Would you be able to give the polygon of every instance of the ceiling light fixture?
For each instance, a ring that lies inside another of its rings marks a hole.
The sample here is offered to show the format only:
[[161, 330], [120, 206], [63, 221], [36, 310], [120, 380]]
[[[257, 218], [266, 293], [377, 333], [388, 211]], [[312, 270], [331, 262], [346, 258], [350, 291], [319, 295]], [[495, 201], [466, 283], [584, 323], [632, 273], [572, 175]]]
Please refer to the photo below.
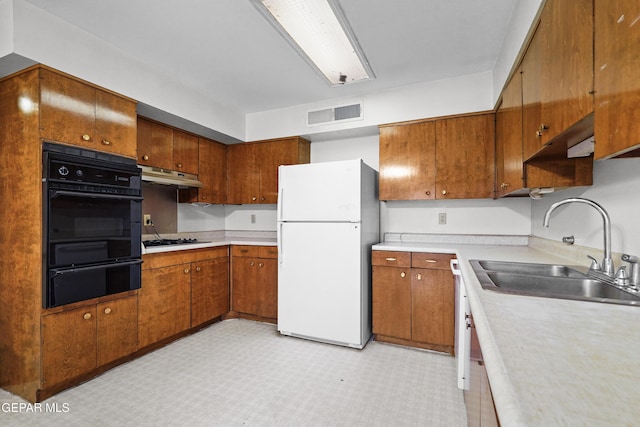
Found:
[[361, 49], [337, 0], [250, 0], [256, 7], [278, 31], [319, 74], [334, 86], [370, 79], [375, 77]]

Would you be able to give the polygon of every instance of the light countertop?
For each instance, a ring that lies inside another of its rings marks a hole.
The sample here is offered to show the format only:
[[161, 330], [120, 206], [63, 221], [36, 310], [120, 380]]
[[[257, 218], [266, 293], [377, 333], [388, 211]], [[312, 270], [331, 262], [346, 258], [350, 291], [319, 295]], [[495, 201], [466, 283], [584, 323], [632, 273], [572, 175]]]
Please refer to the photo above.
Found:
[[[231, 245], [273, 246], [277, 246], [277, 241], [274, 233], [267, 233], [263, 232], [254, 234], [250, 233], [193, 233], [179, 236], [175, 235], [167, 238], [175, 238], [179, 237], [190, 238], [197, 238], [199, 243], [192, 243], [180, 245], [150, 246], [146, 248], [142, 244], [142, 255], [147, 254], [168, 252]], [[152, 235], [149, 239], [153, 239]]]
[[588, 262], [559, 256], [560, 252], [530, 245], [495, 245], [452, 243], [427, 243], [386, 242], [374, 246], [373, 250], [396, 250], [418, 252], [452, 253], [458, 258], [463, 279], [465, 283], [499, 418], [502, 426], [607, 426], [638, 425], [640, 421], [640, 319], [640, 307], [505, 294], [482, 289], [468, 261], [474, 259], [566, 264], [587, 266]]

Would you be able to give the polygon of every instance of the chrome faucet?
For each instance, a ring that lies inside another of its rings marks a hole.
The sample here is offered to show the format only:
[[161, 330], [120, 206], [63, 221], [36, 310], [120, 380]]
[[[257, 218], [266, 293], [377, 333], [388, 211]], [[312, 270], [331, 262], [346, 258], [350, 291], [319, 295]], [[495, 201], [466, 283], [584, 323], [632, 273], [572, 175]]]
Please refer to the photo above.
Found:
[[[547, 210], [544, 216], [543, 225], [545, 227], [549, 227], [549, 221], [551, 213], [560, 206], [570, 203], [581, 203], [589, 205], [596, 209], [601, 215], [603, 219], [604, 233], [604, 258], [600, 267], [600, 271], [610, 277], [615, 276], [615, 270], [613, 261], [611, 255], [611, 223], [609, 215], [604, 208], [597, 203], [591, 200], [582, 198], [567, 198], [551, 205]], [[593, 269], [594, 264], [592, 264]]]

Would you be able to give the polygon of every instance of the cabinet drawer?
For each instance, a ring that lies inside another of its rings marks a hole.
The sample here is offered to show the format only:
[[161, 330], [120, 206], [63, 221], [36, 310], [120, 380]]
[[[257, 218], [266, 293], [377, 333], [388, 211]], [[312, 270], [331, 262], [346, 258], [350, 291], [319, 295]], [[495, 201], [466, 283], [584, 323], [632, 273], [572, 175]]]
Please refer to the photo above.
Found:
[[246, 245], [231, 245], [231, 252], [232, 256], [237, 257], [258, 257], [258, 246]]
[[278, 251], [277, 246], [259, 246], [258, 249], [258, 257], [261, 258], [270, 258], [277, 259], [278, 255]]
[[390, 266], [403, 267], [411, 267], [411, 252], [385, 251], [372, 251], [372, 265]]
[[452, 254], [430, 253], [425, 253], [415, 252], [411, 254], [411, 267], [432, 269], [449, 270], [450, 268], [450, 260], [456, 257]]

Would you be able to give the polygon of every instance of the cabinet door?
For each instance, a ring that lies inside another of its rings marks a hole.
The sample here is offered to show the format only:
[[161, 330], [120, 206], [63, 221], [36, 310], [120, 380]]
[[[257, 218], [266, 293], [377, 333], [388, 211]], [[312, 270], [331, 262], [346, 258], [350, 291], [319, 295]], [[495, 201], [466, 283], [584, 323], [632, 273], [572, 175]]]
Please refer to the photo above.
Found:
[[277, 179], [278, 177], [278, 166], [281, 164], [291, 164], [296, 162], [287, 161], [287, 155], [295, 149], [295, 145], [285, 142], [267, 142], [254, 145], [256, 165], [260, 172], [259, 183], [259, 190], [258, 199], [253, 203], [272, 204], [277, 203], [278, 187]]
[[257, 168], [254, 155], [255, 151], [252, 144], [234, 144], [227, 147], [227, 203], [233, 204], [256, 203], [258, 199], [260, 172]]
[[228, 257], [196, 262], [192, 263], [191, 302], [191, 325], [195, 326], [222, 315], [229, 311], [229, 261]]
[[178, 171], [198, 175], [199, 157], [198, 137], [177, 130], [173, 130], [173, 164], [172, 169]]
[[411, 336], [411, 273], [409, 268], [405, 268], [378, 266], [373, 266], [372, 285], [372, 323], [373, 333], [386, 336], [410, 340]]
[[139, 117], [137, 124], [137, 152], [139, 164], [167, 169], [173, 169], [173, 130], [166, 126]]
[[117, 299], [112, 301], [101, 303], [97, 305], [97, 365], [101, 366], [113, 361], [121, 358], [133, 353], [137, 350], [138, 340], [138, 330], [137, 326], [138, 314], [138, 300], [137, 295], [125, 298]]
[[523, 58], [521, 66], [523, 115], [522, 119], [523, 155], [523, 160], [527, 160], [543, 148], [540, 127], [542, 122], [541, 113], [541, 30], [539, 25], [529, 45]]
[[42, 332], [43, 336], [42, 347], [42, 387], [47, 388], [89, 372], [96, 367], [97, 360], [96, 343], [96, 306], [90, 306], [48, 315], [42, 317]]
[[255, 313], [259, 316], [273, 319], [277, 318], [277, 259], [272, 259], [257, 258], [258, 273], [257, 280], [257, 309]]
[[178, 265], [147, 270], [142, 270], [142, 286], [139, 292], [138, 330], [138, 347], [142, 348], [188, 329], [191, 321], [190, 308], [191, 301], [190, 294], [191, 283], [190, 264]]
[[497, 193], [499, 197], [524, 188], [523, 175], [523, 155], [522, 132], [522, 94], [521, 73], [517, 71], [507, 85], [502, 94], [502, 101], [496, 113], [496, 153]]
[[198, 190], [198, 201], [204, 203], [226, 203], [227, 176], [226, 173], [226, 146], [216, 142], [200, 138], [199, 141], [199, 180], [204, 183], [204, 187]]
[[129, 157], [136, 158], [137, 150], [137, 125], [136, 106], [135, 102], [121, 97], [111, 93], [96, 89], [95, 130], [95, 148], [99, 150]]
[[637, 75], [640, 68], [640, 55], [638, 51], [640, 44], [640, 28], [635, 20], [640, 14], [640, 3], [636, 0], [595, 0], [595, 155], [595, 159], [603, 159], [640, 146], [640, 80]]
[[424, 269], [412, 269], [411, 289], [412, 295], [411, 313], [412, 321], [412, 340], [442, 346], [449, 348], [453, 353], [455, 326], [454, 312], [455, 296], [455, 286], [451, 271]]
[[256, 314], [259, 310], [259, 279], [257, 258], [233, 257], [232, 264], [232, 310], [237, 312], [249, 314]]
[[439, 120], [436, 123], [436, 198], [443, 199], [470, 198], [493, 198], [495, 178], [494, 113]]
[[414, 124], [380, 127], [379, 155], [380, 159], [379, 192], [381, 200], [418, 200], [435, 198], [435, 159], [436, 151], [435, 122], [425, 122]]
[[593, 0], [549, 0], [545, 5], [541, 18], [542, 44], [541, 73], [542, 119], [541, 123], [544, 127], [542, 134], [542, 143], [546, 144], [561, 133], [574, 125], [593, 112]]
[[81, 82], [58, 74], [42, 68], [40, 74], [41, 95], [40, 100], [40, 129], [42, 138], [50, 140], [69, 143], [89, 148], [98, 149], [95, 132], [96, 89]]

